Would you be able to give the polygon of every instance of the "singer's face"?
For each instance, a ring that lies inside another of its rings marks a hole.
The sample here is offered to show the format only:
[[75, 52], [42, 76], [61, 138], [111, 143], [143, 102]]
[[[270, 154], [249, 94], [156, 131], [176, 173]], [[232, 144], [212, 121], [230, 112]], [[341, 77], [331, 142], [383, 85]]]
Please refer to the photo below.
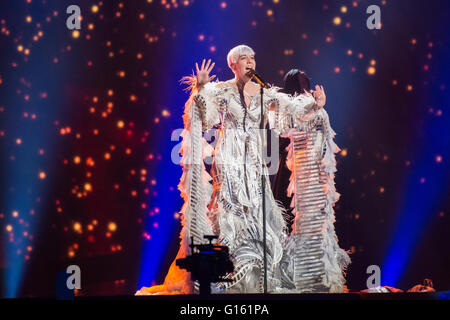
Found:
[[251, 76], [247, 73], [249, 68], [254, 69], [256, 69], [256, 64], [255, 59], [253, 55], [248, 55], [244, 54], [246, 55], [241, 55], [238, 59], [237, 63], [235, 65], [235, 72], [238, 77], [247, 81], [250, 80]]

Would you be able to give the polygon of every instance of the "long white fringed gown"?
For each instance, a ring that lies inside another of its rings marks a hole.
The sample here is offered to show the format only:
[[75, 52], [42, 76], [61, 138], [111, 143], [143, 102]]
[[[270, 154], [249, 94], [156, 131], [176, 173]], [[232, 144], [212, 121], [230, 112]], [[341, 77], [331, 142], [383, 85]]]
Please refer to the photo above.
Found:
[[[217, 81], [206, 84], [200, 92], [193, 91], [185, 106], [183, 140], [181, 149], [183, 172], [179, 186], [185, 204], [182, 209], [182, 227], [180, 249], [175, 260], [190, 255], [189, 243], [192, 236], [196, 244], [204, 242], [203, 236], [213, 234], [219, 235], [219, 243], [228, 246], [236, 270], [227, 277], [233, 281], [213, 285], [213, 293], [263, 293], [263, 245], [261, 167], [261, 137], [259, 128], [261, 104], [260, 95], [256, 93], [247, 109], [242, 103], [238, 90], [226, 82]], [[288, 235], [283, 215], [285, 211], [275, 200], [266, 178], [266, 201], [267, 275], [269, 292], [342, 292], [345, 281], [343, 272], [350, 261], [345, 251], [339, 248], [333, 227], [334, 217], [332, 207], [338, 198], [334, 188], [334, 153], [339, 150], [332, 140], [334, 133], [330, 127], [325, 109], [315, 109], [315, 99], [309, 94], [292, 96], [279, 92], [279, 88], [272, 87], [264, 90], [264, 110], [274, 131], [280, 134], [292, 133], [292, 128], [308, 128], [321, 121], [325, 128], [322, 146], [326, 152], [319, 166], [322, 170], [323, 192], [326, 200], [322, 202], [322, 217], [320, 250], [325, 254], [316, 256], [322, 268], [318, 274], [314, 269], [312, 275], [317, 285], [301, 288], [302, 283], [310, 283], [310, 279], [302, 282], [303, 276], [311, 276], [299, 259], [309, 249], [301, 250], [295, 246], [307, 246], [309, 239], [300, 237], [299, 222], [292, 235]], [[170, 268], [163, 285], [141, 288], [136, 295], [157, 294], [187, 294], [196, 292], [196, 286], [190, 279], [190, 274], [176, 266], [174, 261]], [[202, 133], [218, 125], [221, 130], [215, 149], [209, 146]], [[204, 157], [213, 156], [211, 175], [205, 170]], [[290, 186], [295, 199], [301, 193], [293, 192]], [[269, 174], [265, 166], [264, 174]]]

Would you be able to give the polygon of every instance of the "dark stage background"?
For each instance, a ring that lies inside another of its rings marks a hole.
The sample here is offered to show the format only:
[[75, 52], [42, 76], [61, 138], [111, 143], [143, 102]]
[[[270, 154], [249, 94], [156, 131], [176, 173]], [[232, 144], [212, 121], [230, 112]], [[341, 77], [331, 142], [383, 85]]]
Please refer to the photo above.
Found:
[[[447, 0], [421, 1], [303, 1], [181, 0], [99, 1], [21, 0], [0, 2], [0, 271], [1, 297], [55, 296], [56, 276], [71, 264], [79, 265], [82, 272], [82, 295], [130, 295], [142, 286], [161, 282], [177, 250], [182, 201], [177, 188], [182, 169], [170, 159], [179, 141], [171, 141], [172, 131], [181, 128], [184, 103], [188, 97], [178, 80], [190, 73], [203, 58], [210, 58], [217, 64], [212, 73], [222, 81], [233, 77], [225, 62], [228, 50], [239, 44], [247, 44], [255, 50], [258, 71], [270, 82], [281, 86], [283, 74], [291, 68], [302, 68], [312, 79], [312, 84], [322, 84], [327, 94], [327, 110], [341, 151], [337, 156], [336, 188], [342, 196], [336, 206], [336, 230], [341, 247], [351, 251], [352, 263], [347, 272], [348, 288], [353, 291], [365, 290], [368, 265], [379, 265], [383, 284], [406, 290], [428, 278], [432, 279], [437, 290], [450, 289], [448, 241], [450, 227], [449, 174], [450, 4]], [[81, 8], [81, 31], [70, 31], [66, 26], [66, 8], [74, 3]], [[373, 3], [381, 8], [381, 30], [368, 30], [366, 8]]]

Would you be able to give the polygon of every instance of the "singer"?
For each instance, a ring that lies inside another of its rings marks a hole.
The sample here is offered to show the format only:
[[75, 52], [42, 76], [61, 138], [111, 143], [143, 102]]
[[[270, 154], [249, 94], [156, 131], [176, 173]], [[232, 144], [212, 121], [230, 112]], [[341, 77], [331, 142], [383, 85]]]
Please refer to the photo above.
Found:
[[[260, 85], [251, 81], [253, 74], [248, 71], [256, 69], [255, 52], [244, 44], [231, 49], [227, 56], [228, 65], [234, 74], [234, 78], [227, 81], [212, 81], [216, 76], [209, 76], [215, 64], [204, 60], [200, 67], [196, 63], [196, 74], [181, 79], [191, 88], [191, 95], [185, 106], [183, 140], [181, 149], [183, 173], [178, 187], [185, 201], [182, 211], [182, 225], [180, 249], [175, 260], [190, 255], [189, 243], [192, 236], [195, 243], [202, 243], [204, 235], [217, 234], [220, 243], [228, 246], [235, 269], [228, 277], [231, 281], [213, 285], [212, 293], [262, 293], [264, 275], [263, 256], [262, 197], [261, 174], [268, 175], [267, 166], [261, 173], [263, 144], [259, 130], [261, 113]], [[267, 178], [265, 187], [267, 256], [267, 284], [269, 293], [298, 292], [293, 279], [293, 256], [286, 255], [289, 236], [284, 217], [285, 210], [274, 198]], [[264, 117], [269, 117], [272, 130], [278, 134], [286, 134], [293, 124], [304, 127], [316, 120], [325, 104], [326, 98], [323, 87], [316, 86], [316, 91], [293, 96], [280, 92], [280, 88], [272, 86], [264, 90]], [[174, 260], [162, 285], [142, 288], [136, 295], [157, 294], [190, 294], [196, 292], [188, 272], [177, 267]], [[218, 139], [214, 150], [205, 140], [204, 133], [218, 127]], [[342, 292], [343, 283], [339, 277], [338, 284], [324, 286], [322, 292]], [[211, 155], [213, 159], [210, 173], [208, 174], [203, 159]], [[328, 137], [327, 143], [332, 143], [332, 137]]]

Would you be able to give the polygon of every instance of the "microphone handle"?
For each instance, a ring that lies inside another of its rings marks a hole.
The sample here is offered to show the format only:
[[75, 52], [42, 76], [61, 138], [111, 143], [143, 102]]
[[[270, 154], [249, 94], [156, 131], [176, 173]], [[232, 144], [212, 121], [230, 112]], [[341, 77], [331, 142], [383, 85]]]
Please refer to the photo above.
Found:
[[250, 72], [253, 78], [255, 78], [256, 81], [264, 87], [267, 87], [267, 84], [266, 83], [261, 76], [256, 73], [253, 69], [250, 69]]

